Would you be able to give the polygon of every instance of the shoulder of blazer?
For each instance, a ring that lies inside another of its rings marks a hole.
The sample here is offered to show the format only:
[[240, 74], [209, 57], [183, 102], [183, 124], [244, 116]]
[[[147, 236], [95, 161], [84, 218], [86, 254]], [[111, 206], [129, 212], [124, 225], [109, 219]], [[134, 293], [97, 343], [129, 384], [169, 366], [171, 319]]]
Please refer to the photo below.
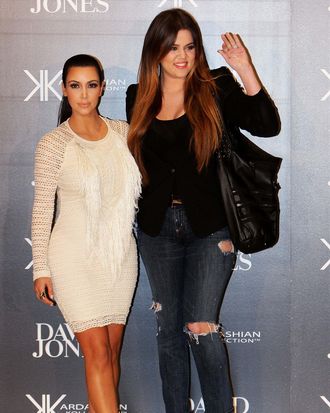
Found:
[[215, 82], [218, 89], [219, 97], [224, 99], [235, 90], [239, 89], [242, 90], [242, 87], [238, 81], [236, 80], [231, 71], [228, 67], [223, 66], [216, 69], [211, 70], [210, 72]]

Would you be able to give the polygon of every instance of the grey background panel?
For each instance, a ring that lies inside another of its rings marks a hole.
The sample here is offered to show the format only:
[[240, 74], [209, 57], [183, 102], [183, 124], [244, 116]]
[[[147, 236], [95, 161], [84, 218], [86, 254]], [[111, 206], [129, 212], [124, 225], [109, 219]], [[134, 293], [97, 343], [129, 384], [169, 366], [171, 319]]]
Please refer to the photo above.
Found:
[[[281, 224], [280, 241], [273, 249], [253, 255], [240, 254], [224, 300], [221, 319], [225, 327], [238, 413], [324, 413], [330, 410], [329, 278], [330, 260], [329, 195], [329, 118], [330, 84], [329, 33], [330, 3], [322, 1], [181, 0], [14, 0], [0, 2], [0, 105], [1, 142], [0, 154], [0, 411], [11, 413], [28, 412], [53, 413], [47, 404], [57, 413], [83, 413], [87, 402], [84, 380], [83, 359], [78, 344], [67, 327], [57, 308], [47, 308], [35, 300], [32, 285], [30, 219], [33, 196], [33, 162], [35, 145], [44, 133], [56, 126], [60, 90], [60, 71], [65, 60], [73, 54], [89, 53], [99, 57], [105, 68], [107, 88], [100, 107], [103, 115], [125, 119], [125, 93], [129, 83], [135, 83], [144, 35], [153, 17], [160, 11], [173, 6], [183, 7], [194, 15], [200, 24], [210, 67], [215, 68], [225, 63], [216, 51], [221, 46], [220, 33], [226, 31], [239, 32], [249, 49], [263, 82], [278, 106], [282, 122], [280, 136], [270, 139], [250, 138], [264, 149], [283, 158], [280, 174]], [[163, 413], [163, 407], [157, 357], [155, 319], [150, 307], [151, 293], [142, 263], [139, 281], [124, 340], [121, 381], [122, 413]], [[194, 413], [205, 411], [194, 366], [190, 407]]]
[[329, 80], [322, 69], [329, 73], [330, 63], [328, 44], [329, 32], [329, 5], [324, 2], [307, 1], [293, 8], [292, 31], [292, 78], [292, 145], [292, 198], [299, 207], [292, 208], [292, 280], [292, 320], [291, 337], [292, 359], [292, 412], [309, 411], [329, 411], [330, 405], [329, 383], [330, 351], [329, 333], [330, 329], [329, 314], [329, 285], [330, 231], [329, 200], [330, 196], [329, 177], [329, 107], [330, 99], [325, 97], [329, 90]]

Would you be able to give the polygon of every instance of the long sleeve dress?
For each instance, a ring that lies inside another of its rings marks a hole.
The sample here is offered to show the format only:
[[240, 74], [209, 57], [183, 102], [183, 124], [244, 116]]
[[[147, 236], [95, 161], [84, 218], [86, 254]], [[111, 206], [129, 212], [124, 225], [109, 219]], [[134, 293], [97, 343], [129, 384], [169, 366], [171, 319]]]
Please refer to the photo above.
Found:
[[[32, 219], [32, 243], [34, 270], [34, 280], [40, 277], [51, 277], [54, 290], [54, 297], [64, 317], [74, 332], [78, 332], [112, 323], [125, 324], [135, 287], [137, 275], [137, 254], [136, 243], [132, 231], [136, 205], [140, 192], [141, 179], [139, 171], [128, 149], [126, 141], [128, 126], [126, 122], [110, 120], [101, 117], [108, 127], [108, 132], [104, 138], [96, 141], [90, 141], [76, 135], [66, 121], [41, 139], [37, 146], [35, 160], [35, 195]], [[55, 225], [52, 227], [56, 194], [57, 200]]]

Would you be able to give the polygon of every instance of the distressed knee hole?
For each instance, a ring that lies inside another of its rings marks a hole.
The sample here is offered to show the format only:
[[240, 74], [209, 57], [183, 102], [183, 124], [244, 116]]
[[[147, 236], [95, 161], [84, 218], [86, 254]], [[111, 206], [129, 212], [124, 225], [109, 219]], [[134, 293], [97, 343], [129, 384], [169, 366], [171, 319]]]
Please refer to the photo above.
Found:
[[196, 322], [194, 323], [188, 323], [187, 325], [187, 329], [189, 333], [200, 335], [206, 335], [218, 331], [218, 327], [216, 324], [207, 322]]
[[210, 336], [213, 341], [213, 336], [214, 334], [218, 334], [222, 340], [224, 339], [224, 335], [222, 325], [208, 322], [196, 322], [194, 323], [189, 323], [185, 326], [184, 330], [188, 335], [191, 341], [196, 342], [194, 343], [199, 344], [199, 337], [206, 336]]
[[221, 252], [224, 254], [234, 253], [235, 251], [234, 245], [233, 244], [231, 240], [223, 240], [218, 243], [218, 246]]
[[150, 308], [152, 311], [153, 309], [155, 313], [156, 313], [162, 310], [162, 306], [159, 302], [153, 301], [151, 306]]

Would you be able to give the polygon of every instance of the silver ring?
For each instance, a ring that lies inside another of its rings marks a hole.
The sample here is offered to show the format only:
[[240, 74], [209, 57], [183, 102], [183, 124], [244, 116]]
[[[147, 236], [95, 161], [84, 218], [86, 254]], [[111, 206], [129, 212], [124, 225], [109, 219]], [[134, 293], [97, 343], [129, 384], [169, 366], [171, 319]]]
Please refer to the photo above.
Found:
[[39, 298], [43, 300], [45, 297], [46, 299], [46, 293], [47, 292], [43, 291], [39, 294]]

